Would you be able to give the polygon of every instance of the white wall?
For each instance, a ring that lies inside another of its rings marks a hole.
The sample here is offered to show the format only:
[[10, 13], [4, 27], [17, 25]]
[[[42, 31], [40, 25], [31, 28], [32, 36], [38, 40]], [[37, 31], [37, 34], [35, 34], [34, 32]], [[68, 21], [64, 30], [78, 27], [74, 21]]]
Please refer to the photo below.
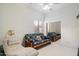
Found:
[[2, 24], [3, 24], [2, 17], [2, 10], [3, 12], [2, 8], [3, 8], [0, 4], [0, 44], [2, 44], [2, 29], [3, 31], [2, 27], [3, 29]]
[[15, 30], [16, 34], [19, 39], [22, 39], [24, 35], [24, 34], [34, 32], [34, 20], [41, 19], [42, 19], [42, 17], [40, 13], [36, 11], [35, 11], [29, 7], [25, 4], [0, 4], [0, 44], [2, 44], [1, 41], [2, 43], [1, 39], [2, 41], [4, 37], [6, 32], [10, 29]]
[[76, 17], [79, 13], [79, 4], [70, 4], [66, 6], [64, 6], [62, 7], [49, 13], [47, 18], [45, 19], [48, 21], [61, 21], [61, 30], [62, 40], [61, 38], [62, 45], [68, 46], [69, 47], [78, 48], [79, 46], [79, 19], [76, 19]]

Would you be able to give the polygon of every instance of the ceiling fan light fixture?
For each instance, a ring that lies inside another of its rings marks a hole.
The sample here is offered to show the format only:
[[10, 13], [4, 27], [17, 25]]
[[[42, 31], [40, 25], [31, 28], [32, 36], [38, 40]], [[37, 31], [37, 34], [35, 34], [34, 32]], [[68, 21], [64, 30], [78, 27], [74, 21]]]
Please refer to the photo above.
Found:
[[50, 8], [50, 6], [49, 5], [45, 5], [45, 6], [41, 8], [44, 10], [49, 10]]
[[53, 3], [40, 3], [39, 5], [41, 6], [43, 10], [48, 10], [52, 7]]

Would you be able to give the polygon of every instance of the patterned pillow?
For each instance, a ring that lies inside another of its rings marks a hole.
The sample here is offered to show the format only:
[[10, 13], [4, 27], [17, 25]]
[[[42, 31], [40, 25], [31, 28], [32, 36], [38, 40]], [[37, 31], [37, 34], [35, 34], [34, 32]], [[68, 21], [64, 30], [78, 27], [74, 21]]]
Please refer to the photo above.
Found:
[[38, 40], [42, 40], [43, 39], [39, 36], [36, 36], [37, 41]]

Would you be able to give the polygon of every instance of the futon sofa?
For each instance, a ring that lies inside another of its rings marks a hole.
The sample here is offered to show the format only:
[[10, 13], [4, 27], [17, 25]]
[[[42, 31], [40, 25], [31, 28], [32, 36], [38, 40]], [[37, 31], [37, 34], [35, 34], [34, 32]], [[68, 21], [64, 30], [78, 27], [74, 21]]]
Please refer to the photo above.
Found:
[[40, 33], [37, 33], [33, 34], [26, 34], [24, 37], [23, 42], [23, 46], [28, 47], [39, 48], [40, 47], [51, 43], [50, 39], [46, 36], [43, 35], [45, 34]]

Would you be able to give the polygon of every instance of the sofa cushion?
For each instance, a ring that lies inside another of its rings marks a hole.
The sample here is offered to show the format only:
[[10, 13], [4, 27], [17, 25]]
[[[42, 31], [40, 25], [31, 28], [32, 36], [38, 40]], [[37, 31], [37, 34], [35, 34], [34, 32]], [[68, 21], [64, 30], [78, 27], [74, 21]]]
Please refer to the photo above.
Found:
[[33, 46], [37, 44], [39, 44], [43, 42], [43, 40], [38, 40], [34, 42], [32, 42], [32, 44]]
[[49, 37], [45, 36], [44, 35], [44, 39], [49, 39]]

